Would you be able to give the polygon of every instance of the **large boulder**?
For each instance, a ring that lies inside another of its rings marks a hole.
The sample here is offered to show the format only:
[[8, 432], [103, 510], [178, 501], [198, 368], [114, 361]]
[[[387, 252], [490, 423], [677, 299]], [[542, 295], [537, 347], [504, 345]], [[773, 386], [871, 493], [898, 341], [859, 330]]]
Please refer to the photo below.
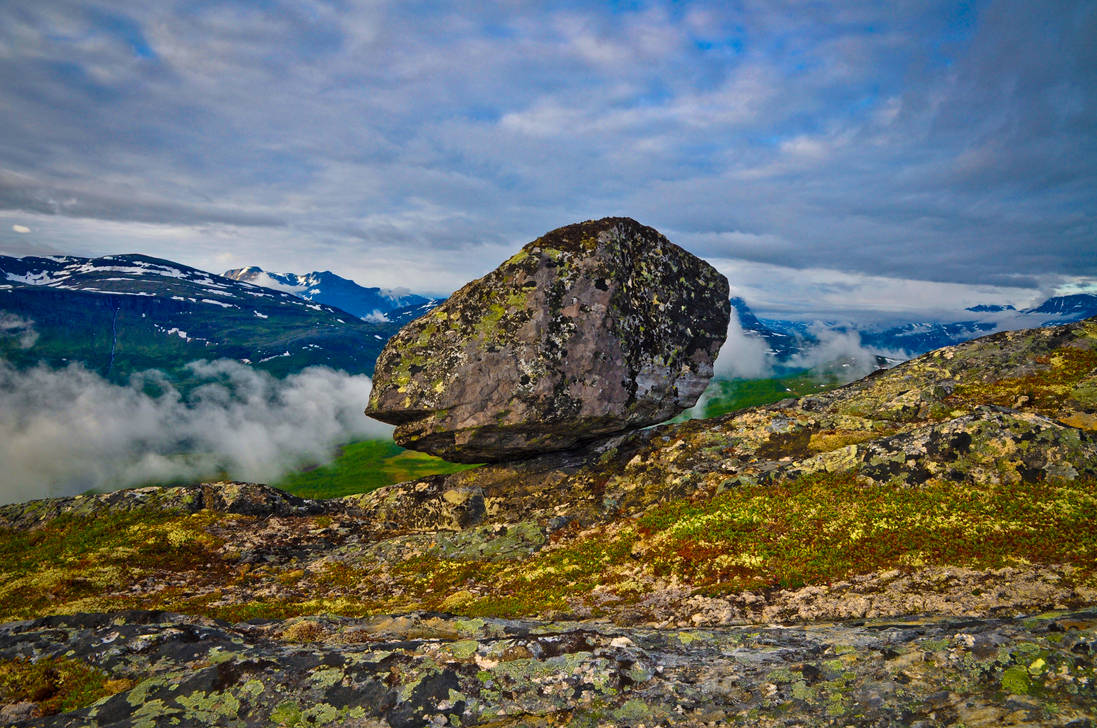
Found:
[[487, 462], [567, 448], [583, 440], [661, 422], [693, 405], [713, 374], [713, 362], [725, 338], [730, 312], [728, 282], [711, 265], [673, 244], [655, 230], [628, 218], [608, 218], [559, 228], [530, 243], [489, 274], [464, 286], [439, 307], [407, 325], [388, 342], [378, 359], [367, 415], [398, 426], [394, 435], [397, 444], [459, 462]]

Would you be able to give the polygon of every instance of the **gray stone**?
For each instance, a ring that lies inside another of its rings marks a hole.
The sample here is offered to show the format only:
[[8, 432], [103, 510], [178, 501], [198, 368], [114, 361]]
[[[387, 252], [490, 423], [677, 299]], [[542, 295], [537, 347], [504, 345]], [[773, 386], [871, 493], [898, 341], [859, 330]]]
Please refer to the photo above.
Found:
[[530, 243], [492, 272], [462, 288], [437, 309], [407, 325], [387, 343], [377, 362], [367, 415], [398, 426], [394, 436], [397, 444], [459, 462], [488, 462], [567, 448], [596, 437], [661, 422], [693, 405], [713, 374], [713, 362], [725, 338], [730, 312], [727, 280], [710, 265], [672, 243], [655, 230], [627, 218], [608, 218], [559, 228]]

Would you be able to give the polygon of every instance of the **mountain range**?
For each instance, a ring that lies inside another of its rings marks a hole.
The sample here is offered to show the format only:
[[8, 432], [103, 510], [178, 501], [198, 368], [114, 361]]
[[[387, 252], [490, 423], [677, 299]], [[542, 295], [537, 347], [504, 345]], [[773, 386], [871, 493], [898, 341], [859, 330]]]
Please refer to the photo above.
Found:
[[[763, 339], [770, 355], [776, 363], [783, 363], [819, 342], [817, 332], [821, 329], [856, 332], [864, 348], [889, 355], [887, 361], [894, 363], [896, 356], [915, 356], [934, 349], [979, 337], [1003, 328], [1027, 328], [1062, 324], [1097, 315], [1097, 296], [1090, 294], [1051, 297], [1039, 306], [1018, 311], [1011, 305], [982, 304], [964, 310], [977, 317], [962, 316], [950, 321], [929, 320], [894, 322], [887, 325], [857, 325], [826, 322], [760, 319], [741, 296], [730, 299], [743, 333]], [[365, 287], [327, 271], [303, 274], [267, 272], [253, 266], [226, 271], [225, 276], [269, 287], [340, 308], [367, 320], [390, 322], [396, 331], [411, 320], [424, 314], [445, 300], [374, 287]]]
[[[177, 386], [187, 386], [187, 362], [200, 359], [232, 358], [283, 377], [311, 365], [325, 365], [352, 373], [372, 373], [374, 361], [387, 339], [409, 321], [426, 313], [444, 300], [402, 291], [363, 286], [329, 271], [294, 274], [270, 273], [254, 266], [230, 270], [222, 277], [174, 262], [136, 254], [86, 258], [72, 256], [0, 257], [0, 357], [19, 367], [41, 362], [57, 368], [76, 361], [118, 383], [135, 372], [156, 367], [168, 373]], [[759, 318], [742, 297], [730, 299], [743, 332], [764, 340], [775, 363], [783, 363], [817, 343], [820, 329], [853, 330], [859, 335], [862, 346], [876, 352], [912, 356], [1006, 328], [1017, 329], [1066, 323], [1097, 315], [1097, 294], [1054, 296], [1037, 306], [1018, 311], [1007, 305], [983, 305], [970, 308], [964, 321], [904, 321], [882, 327]]]
[[167, 260], [132, 254], [89, 258], [66, 256], [12, 258], [0, 255], [0, 357], [19, 367], [41, 362], [57, 368], [76, 361], [114, 382], [125, 382], [132, 373], [150, 368], [163, 369], [176, 384], [185, 386], [188, 378], [186, 363], [197, 359], [234, 359], [281, 376], [315, 365], [325, 365], [352, 373], [372, 373], [374, 360], [395, 329], [392, 324], [365, 321], [327, 304], [308, 301], [292, 294], [212, 274]]
[[771, 345], [771, 350], [780, 361], [799, 350], [818, 341], [818, 330], [856, 331], [863, 347], [880, 352], [901, 353], [909, 357], [992, 333], [998, 330], [1036, 328], [1070, 323], [1097, 315], [1097, 294], [1073, 294], [1050, 297], [1037, 306], [1019, 310], [1010, 305], [979, 305], [965, 309], [966, 315], [957, 315], [956, 320], [924, 320], [858, 325], [848, 323], [760, 318], [748, 311], [744, 313], [744, 304], [732, 304], [739, 313], [743, 331], [752, 332], [771, 342], [775, 333], [790, 337], [782, 350]]

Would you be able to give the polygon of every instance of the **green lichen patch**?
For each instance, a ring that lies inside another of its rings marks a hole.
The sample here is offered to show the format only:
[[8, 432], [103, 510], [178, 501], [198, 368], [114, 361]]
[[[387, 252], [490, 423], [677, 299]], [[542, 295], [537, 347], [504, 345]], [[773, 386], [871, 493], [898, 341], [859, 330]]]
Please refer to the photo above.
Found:
[[[201, 571], [209, 578], [217, 575], [216, 567], [222, 560], [218, 553], [222, 541], [209, 532], [209, 525], [232, 516], [207, 511], [186, 515], [170, 512], [137, 509], [129, 511], [105, 512], [92, 517], [64, 514], [31, 531], [11, 529], [0, 530], [0, 614], [8, 619], [71, 611], [102, 609], [106, 610], [138, 605], [136, 599], [124, 591], [149, 575]], [[110, 593], [117, 595], [109, 600], [102, 599]]]
[[111, 679], [109, 675], [101, 670], [75, 659], [56, 657], [34, 661], [24, 658], [0, 661], [0, 704], [27, 702], [35, 703], [40, 714], [46, 716], [74, 710], [88, 706], [101, 699], [133, 687], [132, 681], [127, 679]]

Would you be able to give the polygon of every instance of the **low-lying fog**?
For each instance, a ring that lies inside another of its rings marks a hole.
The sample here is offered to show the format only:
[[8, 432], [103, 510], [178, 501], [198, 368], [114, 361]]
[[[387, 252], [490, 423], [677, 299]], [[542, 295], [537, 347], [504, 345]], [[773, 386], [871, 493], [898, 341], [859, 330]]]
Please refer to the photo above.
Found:
[[186, 481], [215, 477], [222, 473], [235, 479], [269, 483], [303, 462], [321, 460], [338, 445], [354, 439], [391, 436], [392, 428], [363, 415], [372, 380], [315, 366], [281, 380], [233, 361], [194, 362], [187, 366], [203, 383], [184, 398], [156, 370], [137, 375], [128, 386], [114, 385], [77, 364], [58, 370], [41, 367], [19, 372], [0, 359], [0, 503], [76, 494], [91, 488], [109, 490], [149, 483]]

